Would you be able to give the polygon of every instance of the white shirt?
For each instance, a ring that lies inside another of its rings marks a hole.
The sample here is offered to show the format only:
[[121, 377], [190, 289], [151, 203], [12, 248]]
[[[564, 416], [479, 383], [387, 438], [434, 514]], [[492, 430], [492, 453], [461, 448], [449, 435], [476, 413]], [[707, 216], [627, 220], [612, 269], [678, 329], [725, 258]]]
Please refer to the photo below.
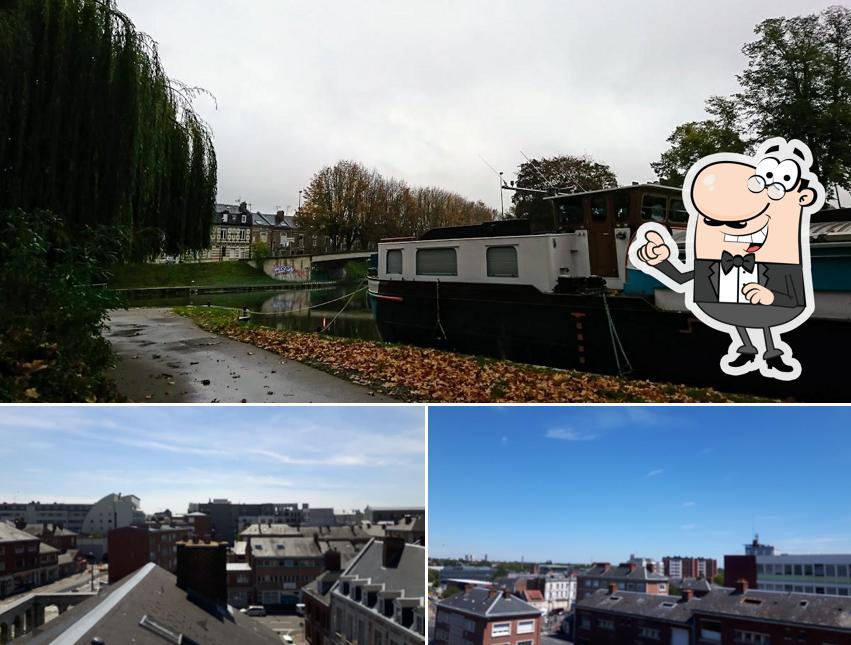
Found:
[[748, 272], [744, 267], [733, 267], [729, 273], [725, 274], [719, 263], [718, 269], [719, 273], [719, 302], [728, 303], [749, 303], [749, 301], [742, 293], [742, 287], [750, 283], [758, 283], [758, 264], [755, 263], [752, 271]]

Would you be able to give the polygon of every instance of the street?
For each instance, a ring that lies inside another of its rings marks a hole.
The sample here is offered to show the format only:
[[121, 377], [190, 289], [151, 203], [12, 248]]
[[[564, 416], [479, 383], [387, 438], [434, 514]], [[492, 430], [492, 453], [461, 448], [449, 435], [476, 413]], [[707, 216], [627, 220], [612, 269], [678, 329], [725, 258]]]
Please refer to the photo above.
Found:
[[295, 645], [305, 645], [303, 621], [303, 617], [293, 614], [284, 614], [282, 615], [268, 615], [264, 617], [255, 617], [254, 619], [262, 623], [267, 627], [282, 635], [289, 634], [292, 638]]
[[111, 343], [118, 360], [117, 365], [110, 373], [122, 394], [134, 402], [248, 402], [257, 403], [392, 402], [392, 398], [372, 393], [366, 387], [353, 384], [326, 373], [253, 346], [210, 334], [167, 308], [135, 308], [128, 310], [115, 310], [110, 313], [104, 335]]

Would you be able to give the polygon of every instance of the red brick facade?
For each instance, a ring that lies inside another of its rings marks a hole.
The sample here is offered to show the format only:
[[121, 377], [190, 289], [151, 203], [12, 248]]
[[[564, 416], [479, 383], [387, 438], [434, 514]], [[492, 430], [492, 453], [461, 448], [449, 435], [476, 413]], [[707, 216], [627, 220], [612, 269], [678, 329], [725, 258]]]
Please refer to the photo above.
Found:
[[112, 584], [137, 570], [149, 562], [153, 562], [168, 571], [174, 573], [177, 567], [177, 542], [191, 538], [192, 529], [188, 527], [149, 527], [129, 526], [110, 530], [108, 534], [107, 547], [109, 562], [109, 583]]

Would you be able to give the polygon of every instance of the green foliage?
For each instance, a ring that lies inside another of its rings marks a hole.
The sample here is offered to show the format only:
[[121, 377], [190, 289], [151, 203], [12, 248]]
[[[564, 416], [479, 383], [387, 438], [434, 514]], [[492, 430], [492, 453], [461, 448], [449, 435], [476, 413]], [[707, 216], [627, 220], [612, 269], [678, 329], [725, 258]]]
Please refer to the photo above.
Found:
[[61, 217], [71, 235], [86, 226], [118, 225], [130, 233], [127, 252], [139, 260], [163, 253], [176, 254], [207, 247], [216, 190], [216, 159], [209, 130], [192, 109], [191, 101], [200, 91], [169, 80], [161, 67], [155, 42], [135, 29], [129, 19], [117, 9], [114, 0], [3, 0], [0, 17], [0, 208], [49, 209]]
[[[516, 186], [541, 190], [552, 190], [556, 188], [566, 192], [579, 192], [617, 187], [617, 177], [608, 165], [594, 161], [590, 156], [563, 155], [550, 158], [533, 159], [520, 165], [517, 173]], [[512, 198], [514, 208], [512, 216], [521, 218], [530, 217], [542, 212], [551, 213], [551, 205], [545, 202], [542, 195], [515, 192]]]
[[813, 169], [830, 192], [837, 187], [851, 188], [851, 9], [835, 5], [817, 14], [788, 18], [782, 17], [765, 20], [754, 28], [757, 39], [742, 46], [748, 65], [737, 77], [741, 90], [729, 98], [713, 97], [708, 102], [707, 112], [714, 118], [679, 125], [668, 140], [672, 145], [652, 167], [664, 183], [680, 184], [687, 168], [702, 156], [720, 151], [741, 152], [772, 136], [800, 139], [810, 147], [814, 157]]
[[375, 249], [382, 238], [419, 235], [431, 228], [483, 222], [494, 219], [496, 212], [481, 202], [471, 202], [458, 195], [435, 187], [411, 188], [404, 181], [384, 178], [378, 172], [369, 170], [356, 162], [344, 160], [332, 166], [325, 167], [314, 175], [305, 193], [305, 202], [297, 215], [296, 226], [304, 236], [307, 246], [313, 250], [330, 252]]
[[109, 346], [100, 333], [108, 310], [122, 305], [120, 298], [102, 286], [109, 277], [104, 267], [114, 264], [123, 254], [129, 237], [114, 227], [93, 227], [72, 239], [60, 218], [44, 210], [28, 213], [18, 210], [0, 212], [0, 367], [0, 401], [88, 401], [113, 399], [116, 395], [104, 374], [112, 359]]
[[255, 241], [251, 246], [251, 258], [257, 260], [261, 260], [265, 258], [269, 257], [270, 253], [269, 245], [263, 241]]
[[737, 77], [742, 90], [735, 95], [738, 109], [749, 133], [756, 139], [778, 136], [801, 139], [810, 147], [814, 157], [814, 170], [825, 185], [851, 187], [851, 9], [835, 5], [817, 14], [787, 18], [782, 17], [765, 20], [754, 28], [758, 39], [745, 45], [742, 50], [748, 60], [746, 69]]
[[363, 260], [349, 260], [344, 267], [345, 279], [348, 282], [362, 282], [368, 276], [368, 269], [367, 262]]
[[439, 573], [437, 570], [429, 569], [428, 572], [428, 578], [430, 586], [437, 586], [439, 583]]
[[207, 262], [203, 263], [187, 262], [175, 264], [159, 264], [137, 263], [118, 265], [111, 269], [112, 275], [109, 281], [109, 287], [117, 289], [154, 287], [211, 286], [244, 286], [258, 284], [274, 284], [275, 280], [246, 262]]
[[460, 587], [454, 586], [447, 586], [442, 595], [442, 599], [450, 598], [455, 595], [462, 592]]
[[712, 582], [717, 585], [724, 586], [725, 584], [725, 575], [723, 569], [719, 569], [717, 575], [713, 578]]
[[737, 129], [737, 122], [734, 102], [724, 97], [712, 97], [707, 102], [707, 111], [713, 118], [701, 121], [693, 121], [678, 126], [667, 140], [672, 146], [661, 156], [660, 160], [650, 164], [662, 184], [673, 186], [682, 186], [685, 175], [690, 167], [702, 157], [719, 152], [732, 152], [743, 153], [746, 149], [746, 145]]

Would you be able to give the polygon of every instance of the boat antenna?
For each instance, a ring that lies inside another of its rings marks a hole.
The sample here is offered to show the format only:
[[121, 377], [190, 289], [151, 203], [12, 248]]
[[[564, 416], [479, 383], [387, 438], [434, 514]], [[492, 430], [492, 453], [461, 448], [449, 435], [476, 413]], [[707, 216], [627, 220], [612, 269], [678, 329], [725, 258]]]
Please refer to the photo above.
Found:
[[555, 191], [559, 190], [543, 173], [537, 165], [536, 161], [532, 159], [528, 156], [521, 150], [520, 151], [521, 154], [538, 174], [542, 178], [544, 182], [548, 185]]
[[504, 172], [498, 172], [480, 153], [479, 156], [480, 160], [495, 174], [499, 177], [500, 185], [501, 219], [505, 220], [504, 203], [503, 190], [507, 188], [507, 185], [503, 177]]

